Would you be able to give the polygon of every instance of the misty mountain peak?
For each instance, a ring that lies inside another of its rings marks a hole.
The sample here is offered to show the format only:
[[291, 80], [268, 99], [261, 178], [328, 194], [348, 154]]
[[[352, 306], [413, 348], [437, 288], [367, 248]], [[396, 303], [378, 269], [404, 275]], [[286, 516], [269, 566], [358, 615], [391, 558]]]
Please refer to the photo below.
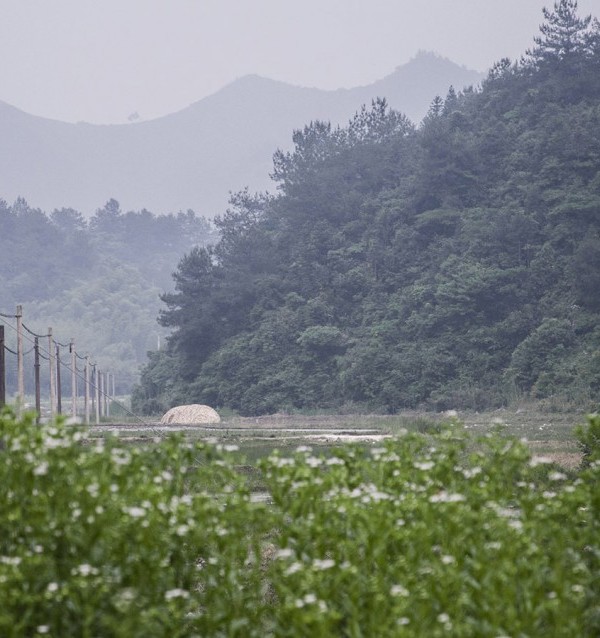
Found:
[[445, 95], [451, 84], [458, 90], [482, 80], [482, 74], [465, 69], [434, 53], [421, 51], [411, 60], [387, 76], [369, 85], [349, 89], [327, 90], [297, 86], [255, 74], [242, 76], [215, 93], [175, 113], [153, 120], [131, 120], [126, 124], [106, 126], [64, 123], [33, 116], [0, 103], [0, 134], [4, 151], [0, 156], [0, 196], [8, 200], [23, 196], [33, 205], [48, 210], [68, 205], [89, 216], [104, 202], [114, 197], [125, 210], [149, 209], [157, 213], [190, 209], [209, 217], [224, 211], [230, 193], [247, 186], [252, 190], [269, 189], [273, 154], [277, 148], [290, 148], [293, 131], [316, 119], [344, 125], [363, 105], [378, 97], [386, 98], [390, 106], [418, 122], [424, 117], [435, 95]]

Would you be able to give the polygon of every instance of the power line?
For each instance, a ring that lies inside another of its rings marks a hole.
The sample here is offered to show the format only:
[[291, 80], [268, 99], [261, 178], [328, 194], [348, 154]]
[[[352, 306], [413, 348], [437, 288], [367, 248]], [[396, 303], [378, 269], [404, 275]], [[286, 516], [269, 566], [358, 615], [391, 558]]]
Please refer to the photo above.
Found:
[[[97, 393], [98, 397], [102, 396], [103, 399], [111, 399], [113, 403], [120, 407], [128, 416], [135, 419], [162, 438], [166, 438], [164, 432], [155, 428], [152, 424], [130, 410], [122, 403], [100, 388], [96, 377], [95, 382], [89, 381], [89, 385]], [[80, 381], [86, 382], [85, 376], [79, 373], [81, 372], [76, 366], [74, 371], [70, 365], [59, 359], [58, 364], [75, 375]], [[50, 360], [51, 353], [45, 347], [38, 344], [38, 353], [40, 357], [46, 361]], [[41, 338], [49, 337], [51, 333], [44, 335], [39, 335], [29, 329], [21, 321], [21, 325], [25, 328], [28, 333], [34, 337]], [[24, 334], [23, 337], [33, 344], [33, 348], [28, 351], [28, 353], [35, 349], [35, 342], [28, 336]], [[11, 329], [18, 334], [18, 329], [9, 322], [5, 322]], [[8, 315], [0, 313], [0, 316], [10, 319], [15, 319], [16, 315]], [[14, 355], [18, 354], [5, 345], [5, 348]], [[76, 353], [76, 356], [80, 359], [84, 360], [88, 357], [82, 357]], [[89, 364], [95, 368], [97, 364]]]
[[42, 338], [46, 338], [50, 336], [50, 333], [44, 334], [40, 334], [36, 333], [30, 329], [22, 322], [21, 324], [24, 329], [31, 335], [34, 337]]

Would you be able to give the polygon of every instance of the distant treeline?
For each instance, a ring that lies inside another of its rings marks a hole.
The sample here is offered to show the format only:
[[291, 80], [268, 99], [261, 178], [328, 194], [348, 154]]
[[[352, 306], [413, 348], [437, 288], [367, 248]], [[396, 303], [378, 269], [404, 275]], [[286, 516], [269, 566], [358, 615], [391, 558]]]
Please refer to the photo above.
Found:
[[29, 322], [45, 332], [48, 324], [66, 338], [74, 337], [81, 348], [90, 348], [102, 368], [115, 370], [119, 392], [127, 392], [135, 381], [148, 350], [156, 348], [158, 339], [165, 331], [156, 324], [160, 292], [171, 288], [171, 276], [181, 256], [192, 249], [215, 241], [215, 230], [209, 221], [191, 211], [157, 216], [146, 210], [122, 212], [116, 200], [110, 200], [88, 220], [75, 210], [62, 208], [47, 214], [19, 199], [12, 206], [0, 199], [0, 311], [14, 311], [16, 303], [25, 305]]
[[600, 388], [600, 23], [577, 15], [575, 1], [563, 0], [548, 12], [534, 47], [515, 63], [505, 59], [495, 65], [480, 88], [434, 98], [428, 115], [418, 129], [380, 100], [361, 110], [345, 129], [317, 121], [294, 133], [295, 150], [275, 153], [272, 177], [279, 191], [276, 197], [242, 192], [232, 198], [231, 208], [215, 222], [222, 238], [214, 247], [193, 249], [178, 263], [174, 292], [164, 295], [160, 323], [174, 330], [166, 349], [153, 354], [135, 394], [135, 408], [156, 413], [176, 403], [203, 402], [251, 414], [309, 408], [393, 410], [424, 405], [439, 409], [498, 406], [521, 396], [597, 404]]

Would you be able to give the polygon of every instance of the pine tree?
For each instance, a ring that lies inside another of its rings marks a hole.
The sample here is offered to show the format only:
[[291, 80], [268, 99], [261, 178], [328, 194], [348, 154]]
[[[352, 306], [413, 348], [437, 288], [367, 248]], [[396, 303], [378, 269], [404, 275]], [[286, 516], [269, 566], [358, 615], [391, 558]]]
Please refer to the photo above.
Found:
[[560, 61], [569, 61], [585, 54], [588, 37], [587, 31], [591, 21], [591, 15], [580, 19], [577, 12], [578, 0], [561, 0], [555, 2], [553, 12], [546, 8], [543, 9], [545, 21], [539, 28], [542, 35], [533, 39], [537, 47], [527, 53], [538, 66], [548, 63], [554, 64]]

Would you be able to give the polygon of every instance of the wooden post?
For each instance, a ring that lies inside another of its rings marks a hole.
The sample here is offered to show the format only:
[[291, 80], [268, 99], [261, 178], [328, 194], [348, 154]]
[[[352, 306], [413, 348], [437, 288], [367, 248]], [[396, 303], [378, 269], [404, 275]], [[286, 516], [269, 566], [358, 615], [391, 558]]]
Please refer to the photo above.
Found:
[[36, 422], [39, 424], [41, 416], [41, 402], [40, 379], [40, 366], [39, 345], [39, 341], [38, 337], [35, 337], [34, 346], [34, 370], [35, 392], [35, 404], [37, 417], [36, 418]]
[[96, 364], [93, 365], [94, 370], [95, 388], [95, 415], [96, 425], [99, 425], [100, 421], [100, 392], [98, 379], [99, 375], [99, 371]]
[[61, 381], [60, 352], [60, 348], [58, 344], [56, 346], [56, 387], [57, 395], [56, 393], [57, 401], [57, 413], [62, 415], [62, 386]]
[[107, 417], [110, 417], [110, 410], [111, 394], [110, 387], [111, 373], [107, 373], [106, 378], [106, 408], [105, 412]]
[[18, 379], [17, 398], [17, 411], [20, 414], [24, 406], [25, 393], [24, 388], [24, 366], [23, 357], [24, 357], [23, 348], [22, 305], [17, 305], [16, 310], [17, 334], [17, 375]]
[[0, 408], [2, 408], [6, 403], [5, 359], [4, 336], [4, 325], [0, 325]]
[[98, 370], [97, 378], [98, 392], [99, 413], [101, 420], [104, 416], [104, 387], [103, 389], [104, 373]]
[[85, 424], [89, 426], [90, 420], [90, 374], [89, 355], [85, 355], [85, 361], [84, 376], [85, 380], [84, 399], [84, 404]]
[[71, 414], [73, 419], [76, 419], [77, 415], [77, 386], [76, 363], [76, 354], [74, 342], [72, 337], [70, 343], [71, 365], [71, 381], [72, 399]]
[[52, 327], [48, 327], [48, 340], [49, 344], [48, 348], [49, 360], [49, 369], [50, 375], [49, 379], [50, 385], [50, 414], [52, 419], [56, 412], [56, 400], [55, 377], [55, 348], [52, 333]]

